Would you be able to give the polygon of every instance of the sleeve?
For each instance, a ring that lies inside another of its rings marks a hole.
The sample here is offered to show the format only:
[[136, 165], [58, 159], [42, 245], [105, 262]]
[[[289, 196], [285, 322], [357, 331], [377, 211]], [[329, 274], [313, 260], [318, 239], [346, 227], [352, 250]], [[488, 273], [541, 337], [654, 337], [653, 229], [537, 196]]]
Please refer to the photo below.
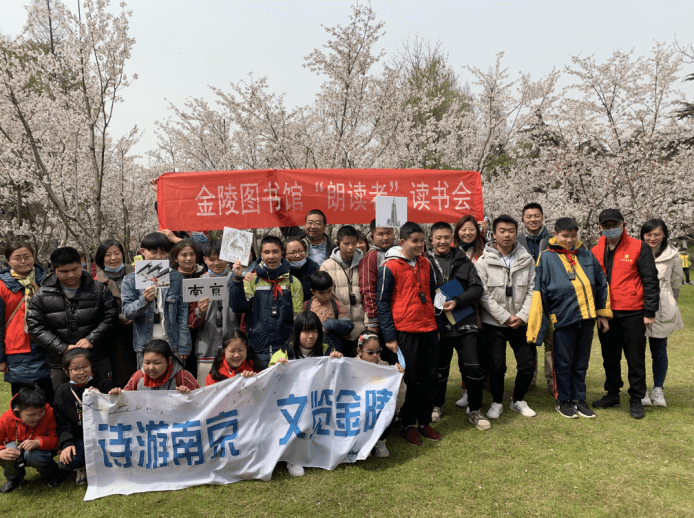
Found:
[[591, 254], [593, 263], [593, 269], [595, 272], [595, 279], [596, 293], [594, 294], [597, 313], [599, 317], [613, 318], [613, 314], [611, 309], [611, 305], [609, 287], [606, 276], [595, 256]]
[[536, 274], [535, 269], [536, 269], [534, 260], [529, 267], [528, 278], [528, 283], [526, 288], [526, 292], [522, 307], [516, 316], [520, 317], [523, 321], [523, 322], [527, 323], [529, 319], [533, 295], [534, 290], [532, 288], [535, 284], [535, 280]]
[[[672, 271], [670, 282], [674, 297], [677, 303], [679, 297], [680, 291], [684, 276], [683, 268], [683, 264], [681, 260], [677, 260], [674, 265]], [[2, 313], [0, 311], [0, 316]]]
[[191, 329], [196, 329], [202, 326], [206, 319], [206, 315], [202, 316], [198, 316], [197, 308], [198, 306], [198, 301], [189, 303], [189, 309], [188, 324]]
[[60, 449], [64, 449], [75, 444], [75, 440], [70, 420], [65, 408], [64, 391], [60, 391], [56, 396], [53, 409], [56, 421], [56, 431], [58, 436]]
[[659, 283], [655, 261], [651, 250], [647, 243], [642, 242], [637, 265], [638, 272], [643, 286], [643, 299], [644, 317], [654, 318], [659, 308], [659, 302], [660, 292]]
[[544, 274], [545, 269], [543, 257], [546, 255], [541, 253], [538, 259], [537, 266], [535, 270], [534, 287], [531, 300], [526, 337], [527, 342], [538, 346], [542, 345], [545, 336], [550, 326], [550, 321], [548, 313], [549, 303], [547, 305]]
[[35, 437], [40, 441], [39, 449], [42, 450], [54, 451], [59, 449], [59, 442], [56, 427], [56, 421], [53, 410], [50, 407], [45, 416], [45, 420], [47, 418], [45, 435]]
[[487, 287], [487, 279], [488, 277], [486, 265], [481, 258], [476, 264], [477, 272], [484, 287], [484, 291], [480, 300], [480, 303], [483, 309], [493, 317], [497, 322], [504, 323], [510, 318], [511, 314], [502, 307], [491, 297]]
[[473, 306], [481, 300], [482, 295], [484, 292], [484, 287], [474, 265], [470, 263], [466, 280], [468, 289], [456, 297], [455, 296], [456, 308], [468, 306]]
[[143, 374], [141, 370], [137, 370], [131, 377], [126, 385], [123, 389], [123, 391], [136, 391], [140, 379], [142, 378]]
[[[5, 317], [5, 301], [3, 297], [0, 297], [0, 364], [7, 361], [5, 350], [5, 332], [6, 328]], [[25, 307], [25, 312], [27, 309]]]
[[122, 283], [121, 295], [122, 305], [122, 311], [126, 319], [133, 320], [145, 314], [150, 303], [146, 301], [143, 294], [140, 294], [136, 288], [135, 274], [127, 274]]
[[120, 312], [118, 304], [107, 286], [103, 284], [95, 282], [96, 288], [100, 292], [99, 297], [101, 308], [102, 319], [97, 325], [85, 338], [94, 345], [98, 345], [106, 339], [109, 331], [116, 323]]
[[56, 356], [61, 356], [70, 344], [63, 341], [51, 330], [47, 326], [45, 320], [44, 298], [40, 290], [30, 299], [27, 317], [27, 323], [28, 331], [36, 343], [50, 353]]
[[291, 291], [292, 300], [294, 315], [295, 317], [299, 315], [303, 310], [303, 287], [301, 283], [297, 277], [293, 276]]
[[192, 375], [192, 374], [185, 370], [181, 371], [181, 384], [176, 386], [184, 386], [192, 390], [200, 389], [200, 387], [196, 380]]
[[377, 303], [378, 265], [378, 254], [375, 252], [368, 252], [359, 264], [358, 268], [359, 272], [359, 287], [366, 318], [366, 326], [374, 327], [379, 325]]
[[378, 298], [376, 303], [380, 327], [385, 341], [392, 341], [397, 339], [397, 335], [391, 311], [391, 298], [395, 280], [393, 275], [386, 263], [378, 269], [378, 277], [377, 288]]
[[231, 308], [234, 313], [248, 313], [251, 307], [251, 301], [253, 297], [253, 291], [254, 280], [249, 281], [244, 283], [243, 281], [234, 279], [231, 282], [229, 286], [229, 303]]

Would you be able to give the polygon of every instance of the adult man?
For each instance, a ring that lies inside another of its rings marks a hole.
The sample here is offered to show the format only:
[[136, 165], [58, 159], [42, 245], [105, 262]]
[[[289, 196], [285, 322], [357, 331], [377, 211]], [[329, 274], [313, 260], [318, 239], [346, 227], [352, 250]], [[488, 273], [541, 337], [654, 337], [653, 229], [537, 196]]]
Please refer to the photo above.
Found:
[[54, 389], [64, 382], [66, 378], [62, 368], [62, 356], [65, 351], [78, 347], [91, 349], [93, 369], [104, 377], [110, 377], [111, 369], [108, 347], [108, 331], [118, 320], [119, 308], [108, 287], [104, 284], [95, 281], [87, 272], [82, 270], [79, 252], [71, 246], [55, 249], [49, 258], [54, 271], [46, 280], [30, 300], [27, 316], [28, 331], [39, 346], [43, 347], [48, 354]]
[[497, 419], [503, 411], [502, 400], [504, 389], [504, 377], [506, 370], [506, 342], [513, 350], [517, 364], [517, 374], [510, 408], [526, 417], [535, 417], [535, 413], [523, 399], [531, 383], [536, 363], [536, 350], [534, 345], [528, 344], [526, 337], [527, 323], [529, 318], [535, 275], [535, 264], [530, 255], [523, 247], [516, 243], [517, 221], [508, 215], [501, 215], [493, 221], [493, 233], [494, 241], [486, 244], [484, 254], [475, 265], [480, 278], [485, 286], [481, 301], [481, 320], [484, 325], [486, 340], [487, 358], [493, 402], [487, 414], [488, 418]]
[[306, 215], [304, 231], [297, 236], [302, 239], [306, 238], [309, 243], [308, 257], [320, 265], [331, 255], [336, 246], [329, 238], [325, 232], [327, 225], [327, 220], [325, 215], [320, 209], [312, 209]]
[[[527, 250], [533, 258], [535, 264], [537, 264], [540, 253], [548, 248], [549, 241], [552, 236], [544, 225], [544, 218], [542, 206], [537, 203], [533, 202], [525, 205], [522, 212], [522, 221], [526, 230], [517, 237], [517, 242]], [[544, 373], [548, 389], [553, 395], [554, 391], [553, 368], [552, 363], [552, 328], [551, 326], [544, 335]], [[533, 384], [536, 378], [537, 364], [533, 378]]]
[[623, 216], [618, 209], [605, 209], [599, 215], [599, 228], [602, 233], [597, 245], [592, 249], [608, 280], [613, 314], [608, 331], [599, 333], [606, 379], [604, 386], [607, 394], [592, 404], [596, 408], [620, 407], [619, 389], [624, 385], [621, 376], [621, 363], [622, 349], [627, 360], [631, 416], [637, 419], [645, 417], [642, 402], [646, 392], [645, 351], [646, 345], [645, 326], [655, 323], [655, 315], [659, 307], [659, 295], [660, 291], [655, 260], [648, 244], [627, 235]]

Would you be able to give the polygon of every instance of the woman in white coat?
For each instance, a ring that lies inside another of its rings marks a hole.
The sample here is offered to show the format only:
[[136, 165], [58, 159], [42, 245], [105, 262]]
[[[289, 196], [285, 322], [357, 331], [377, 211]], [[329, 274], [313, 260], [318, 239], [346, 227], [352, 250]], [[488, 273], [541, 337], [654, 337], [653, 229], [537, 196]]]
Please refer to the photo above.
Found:
[[644, 405], [667, 406], [664, 396], [663, 387], [668, 367], [667, 344], [667, 338], [673, 331], [684, 328], [677, 302], [683, 278], [683, 267], [676, 248], [668, 244], [668, 230], [666, 224], [660, 219], [651, 219], [642, 226], [640, 234], [642, 239], [650, 246], [655, 258], [660, 286], [660, 302], [655, 322], [647, 327], [646, 333], [651, 351], [654, 386], [651, 397], [646, 390], [646, 396], [642, 401]]

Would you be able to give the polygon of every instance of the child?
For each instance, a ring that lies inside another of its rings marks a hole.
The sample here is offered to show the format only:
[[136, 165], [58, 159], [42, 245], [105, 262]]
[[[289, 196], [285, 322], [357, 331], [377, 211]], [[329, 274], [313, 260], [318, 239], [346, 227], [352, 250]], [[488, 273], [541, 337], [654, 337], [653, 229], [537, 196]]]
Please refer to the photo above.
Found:
[[[394, 242], [394, 231], [392, 228], [376, 227], [374, 218], [370, 224], [371, 238], [374, 244], [359, 264], [359, 282], [360, 292], [365, 313], [365, 324], [369, 332], [379, 334], [380, 331], [377, 304], [377, 292], [378, 270], [383, 264], [385, 260], [385, 254], [392, 246]], [[390, 356], [387, 352], [385, 356]]]
[[168, 343], [163, 340], [156, 339], [148, 342], [143, 351], [143, 367], [133, 375], [124, 389], [114, 388], [108, 394], [119, 395], [124, 391], [147, 390], [177, 390], [184, 394], [200, 388], [194, 377], [183, 368], [183, 364], [173, 353]]
[[[310, 311], [305, 311], [296, 318], [289, 341], [279, 350], [273, 355], [270, 362], [270, 366], [277, 364], [286, 364], [290, 358], [297, 359], [325, 356], [328, 351], [329, 347], [323, 340], [322, 324], [316, 314]], [[304, 468], [298, 465], [287, 463], [288, 472], [295, 477], [300, 477], [304, 475]], [[333, 351], [329, 353], [329, 358], [341, 358], [342, 354], [337, 351]]]
[[[152, 339], [163, 340], [167, 342], [176, 356], [184, 362], [191, 351], [191, 338], [188, 324], [189, 304], [183, 301], [182, 288], [183, 275], [177, 271], [170, 271], [170, 286], [158, 288], [150, 286], [143, 290], [136, 289], [135, 273], [127, 274], [122, 283], [122, 310], [125, 318], [133, 321], [133, 346], [137, 355], [138, 368], [142, 367], [144, 348]], [[141, 252], [145, 260], [166, 260], [172, 244], [162, 233], [156, 232], [145, 236], [141, 243]]]
[[[389, 363], [380, 359], [381, 348], [378, 336], [371, 333], [364, 333], [359, 338], [357, 342], [356, 353], [356, 358], [372, 363], [389, 367]], [[376, 443], [373, 452], [375, 456], [384, 458], [390, 456], [386, 444], [386, 439], [389, 434], [392, 425], [389, 425]], [[403, 376], [397, 396], [396, 407], [396, 413], [403, 406], [407, 387], [404, 381], [404, 370], [398, 362], [396, 366]]]
[[9, 409], [0, 416], [0, 463], [7, 481], [0, 489], [0, 493], [9, 493], [20, 485], [26, 474], [25, 466], [35, 467], [46, 481], [50, 488], [62, 485], [63, 479], [58, 466], [53, 459], [59, 445], [53, 409], [46, 403], [44, 392], [36, 386], [25, 386], [13, 397]]
[[227, 262], [220, 258], [221, 240], [206, 241], [203, 246], [203, 258], [208, 270], [202, 277], [219, 278], [224, 287], [222, 291], [223, 299], [211, 301], [207, 298], [192, 304], [192, 311], [189, 317], [189, 324], [192, 329], [197, 329], [194, 344], [194, 350], [197, 363], [197, 381], [201, 386], [208, 377], [216, 351], [218, 351], [223, 341], [223, 337], [238, 329], [237, 318], [229, 306], [227, 285], [233, 275], [227, 272]]
[[335, 295], [344, 305], [349, 313], [349, 317], [354, 325], [350, 334], [342, 340], [343, 344], [342, 350], [345, 355], [350, 356], [354, 354], [357, 338], [365, 331], [364, 316], [364, 310], [359, 289], [359, 277], [358, 266], [363, 257], [362, 251], [357, 248], [359, 234], [352, 225], [343, 225], [337, 233], [337, 247], [326, 261], [321, 265], [320, 270], [329, 273], [333, 281]]
[[261, 242], [261, 263], [255, 267], [256, 278], [243, 282], [243, 267], [238, 260], [233, 265], [235, 276], [230, 284], [229, 293], [230, 306], [234, 312], [247, 314], [247, 332], [248, 340], [265, 367], [272, 355], [287, 339], [291, 332], [295, 315], [301, 314], [303, 302], [303, 289], [301, 283], [290, 271], [290, 263], [282, 257], [283, 245], [279, 238], [272, 236], [265, 236]]
[[421, 435], [433, 441], [438, 441], [442, 438], [441, 434], [430, 426], [433, 407], [433, 391], [436, 380], [439, 346], [437, 335], [438, 325], [433, 304], [436, 286], [433, 267], [424, 254], [424, 233], [421, 225], [407, 221], [400, 230], [400, 246], [393, 247], [387, 252], [384, 264], [378, 271], [378, 297], [377, 304], [380, 327], [388, 348], [395, 354], [400, 347], [408, 368], [405, 373], [405, 382], [410, 387], [400, 414], [403, 426], [403, 434], [407, 442], [414, 445], [422, 445]]
[[595, 414], [585, 402], [586, 392], [585, 382], [593, 336], [596, 316], [600, 330], [607, 331], [609, 327], [607, 319], [612, 317], [607, 280], [595, 256], [578, 242], [578, 225], [573, 218], [561, 218], [556, 221], [554, 231], [547, 250], [541, 253], [537, 266], [530, 314], [527, 331], [527, 342], [540, 346], [550, 321], [554, 323], [553, 362], [555, 386], [556, 411], [566, 418], [596, 418]]
[[218, 348], [213, 361], [210, 372], [207, 376], [206, 381], [206, 387], [237, 375], [245, 377], [249, 377], [261, 371], [260, 362], [255, 352], [248, 344], [245, 334], [238, 330], [234, 330], [225, 341], [223, 347]]
[[323, 324], [323, 331], [327, 342], [332, 345], [332, 349], [343, 352], [342, 343], [342, 337], [349, 335], [355, 325], [350, 319], [347, 310], [343, 304], [333, 293], [333, 279], [327, 272], [317, 271], [311, 277], [312, 292], [313, 296], [304, 303], [304, 310], [314, 312]]
[[365, 256], [369, 249], [369, 245], [368, 240], [366, 236], [360, 232], [359, 233], [358, 241], [357, 246], [357, 248], [363, 252], [361, 253]]
[[84, 393], [88, 391], [94, 391], [98, 393], [108, 393], [113, 387], [111, 380], [100, 376], [92, 370], [89, 349], [76, 348], [63, 353], [63, 368], [70, 380], [59, 387], [55, 398], [54, 409], [57, 425], [57, 431], [61, 450], [60, 457], [60, 462], [64, 470], [76, 471], [76, 485], [83, 485], [87, 483], [83, 434], [82, 407], [82, 398]]

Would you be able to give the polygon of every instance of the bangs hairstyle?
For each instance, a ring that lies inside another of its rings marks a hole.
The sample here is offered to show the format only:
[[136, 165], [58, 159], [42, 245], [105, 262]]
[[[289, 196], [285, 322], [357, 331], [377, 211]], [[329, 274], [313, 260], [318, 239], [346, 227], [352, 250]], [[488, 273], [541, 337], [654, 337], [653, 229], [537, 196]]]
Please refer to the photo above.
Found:
[[289, 348], [294, 359], [299, 359], [304, 357], [300, 349], [300, 336], [302, 331], [316, 331], [318, 334], [311, 356], [315, 357], [323, 355], [323, 325], [316, 313], [309, 311], [304, 311], [296, 317], [289, 340], [282, 349], [286, 354]]
[[185, 367], [182, 362], [179, 358], [174, 355], [168, 342], [164, 340], [158, 339], [153, 339], [148, 342], [145, 346], [143, 350], [143, 356], [147, 353], [154, 353], [162, 355], [166, 360], [172, 359], [176, 362], [183, 368]]
[[191, 238], [186, 238], [176, 243], [171, 250], [169, 256], [169, 260], [170, 266], [174, 269], [178, 268], [177, 256], [182, 252], [184, 248], [188, 247], [192, 248], [195, 254], [195, 263], [198, 263], [200, 259], [197, 247]]
[[42, 389], [34, 384], [30, 384], [20, 388], [19, 392], [12, 401], [12, 406], [20, 411], [30, 408], [35, 408], [44, 409], [46, 402], [45, 394]]
[[572, 218], [568, 217], [564, 217], [559, 219], [555, 222], [554, 231], [558, 233], [565, 231], [579, 231], [578, 223]]
[[221, 254], [221, 246], [222, 242], [218, 239], [213, 240], [209, 240], [204, 243], [202, 247], [202, 253], [203, 257], [210, 257], [213, 253], [218, 256], [222, 255]]
[[453, 234], [455, 247], [459, 247], [461, 243], [459, 236], [460, 229], [468, 222], [472, 223], [476, 233], [474, 249], [474, 256], [477, 257], [481, 256], [484, 251], [484, 247], [486, 243], [486, 239], [482, 234], [476, 220], [472, 214], [466, 214], [465, 216], [461, 217], [455, 226]]
[[172, 248], [172, 244], [165, 235], [159, 232], [155, 232], [146, 235], [142, 240], [140, 244], [140, 248], [150, 251], [155, 252], [159, 250], [169, 253]]
[[334, 286], [333, 279], [327, 272], [323, 271], [317, 271], [311, 275], [311, 287], [313, 291], [324, 291]]
[[305, 239], [301, 238], [297, 236], [290, 236], [285, 240], [283, 250], [286, 251], [286, 245], [292, 242], [300, 242], [305, 252], [308, 253], [308, 245]]
[[505, 215], [501, 215], [494, 219], [493, 224], [493, 233], [495, 233], [497, 228], [498, 224], [503, 223], [513, 224], [515, 226], [516, 232], [518, 228], [518, 223], [515, 219], [508, 215], [503, 214]]
[[415, 233], [419, 233], [424, 234], [423, 228], [419, 224], [412, 222], [408, 221], [401, 227], [400, 232], [400, 236], [401, 240], [408, 240], [411, 236], [411, 235]]
[[440, 221], [435, 223], [434, 223], [431, 228], [430, 234], [433, 236], [434, 232], [440, 230], [447, 230], [451, 233], [451, 225], [446, 222]]
[[225, 357], [225, 350], [230, 345], [233, 340], [239, 340], [246, 346], [246, 361], [250, 362], [255, 370], [259, 371], [262, 370], [262, 363], [254, 349], [249, 345], [246, 334], [237, 329], [225, 335], [223, 341], [223, 346], [219, 347], [215, 354], [210, 372], [210, 375], [212, 379], [218, 382], [222, 381], [226, 379], [219, 371]]
[[282, 253], [284, 253], [284, 247], [282, 242], [280, 238], [276, 236], [268, 235], [261, 240], [260, 246], [261, 254], [262, 254], [263, 247], [267, 244], [273, 244], [277, 245]]
[[359, 233], [353, 226], [349, 225], [343, 225], [337, 233], [336, 239], [338, 244], [341, 243], [344, 238], [349, 237], [353, 237], [359, 240]]
[[91, 367], [92, 364], [90, 350], [82, 347], [78, 347], [65, 352], [62, 359], [62, 365], [63, 369], [66, 373], [69, 369], [70, 362], [74, 359], [81, 356], [85, 358], [89, 363]]
[[100, 244], [96, 251], [94, 261], [98, 268], [102, 270], [104, 269], [104, 261], [106, 253], [111, 246], [117, 246], [121, 253], [124, 262], [126, 261], [126, 257], [124, 248], [122, 244], [116, 240], [110, 239], [106, 240]]
[[54, 269], [61, 266], [76, 263], [81, 263], [81, 258], [84, 254], [81, 255], [74, 247], [63, 247], [62, 248], [58, 248], [52, 252], [49, 259], [51, 264]]
[[524, 216], [526, 211], [530, 209], [535, 209], [539, 210], [542, 216], [544, 216], [543, 208], [540, 204], [535, 202], [532, 202], [525, 205], [522, 210], [522, 216]]
[[657, 228], [661, 228], [664, 234], [663, 240], [659, 248], [655, 253], [655, 257], [659, 257], [668, 245], [669, 232], [666, 223], [661, 219], [654, 218], [656, 219], [651, 219], [644, 223], [640, 231], [640, 238], [643, 242], [645, 234], [649, 233]]
[[21, 242], [17, 241], [14, 241], [6, 243], [5, 248], [5, 256], [7, 261], [15, 251], [22, 248], [27, 248], [31, 253], [34, 257], [34, 251], [32, 246], [28, 244]]

